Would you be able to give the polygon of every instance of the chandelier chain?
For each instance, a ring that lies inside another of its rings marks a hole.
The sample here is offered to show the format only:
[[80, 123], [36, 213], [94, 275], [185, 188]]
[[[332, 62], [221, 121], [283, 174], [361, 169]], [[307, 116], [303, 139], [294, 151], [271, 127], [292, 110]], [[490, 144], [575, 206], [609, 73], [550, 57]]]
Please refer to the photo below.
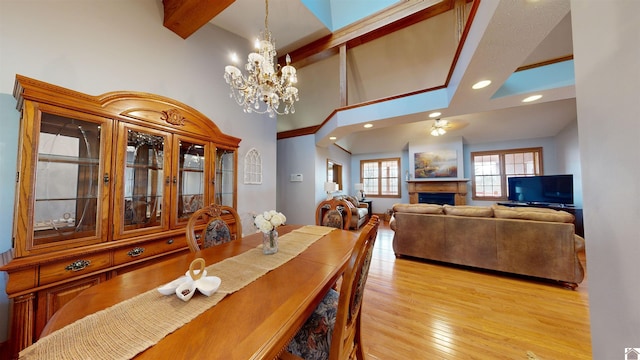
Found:
[[268, 0], [265, 0], [265, 29], [268, 33], [268, 16], [269, 12], [268, 7]]

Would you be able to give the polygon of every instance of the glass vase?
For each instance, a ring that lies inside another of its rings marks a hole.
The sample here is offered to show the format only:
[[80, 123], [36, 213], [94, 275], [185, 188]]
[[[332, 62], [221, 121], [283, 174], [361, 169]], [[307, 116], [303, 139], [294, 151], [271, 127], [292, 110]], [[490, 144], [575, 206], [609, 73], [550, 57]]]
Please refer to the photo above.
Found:
[[273, 254], [277, 252], [278, 250], [278, 233], [276, 229], [274, 229], [268, 232], [263, 232], [263, 254]]

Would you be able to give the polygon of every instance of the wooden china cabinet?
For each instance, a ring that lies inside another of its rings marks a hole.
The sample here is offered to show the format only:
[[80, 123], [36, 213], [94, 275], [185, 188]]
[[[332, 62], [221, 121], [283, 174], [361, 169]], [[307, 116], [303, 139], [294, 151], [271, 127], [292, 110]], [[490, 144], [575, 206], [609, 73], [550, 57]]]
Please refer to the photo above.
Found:
[[[240, 139], [222, 133], [212, 121], [196, 110], [172, 99], [140, 92], [113, 92], [98, 96], [92, 96], [17, 75], [14, 92], [21, 115], [13, 237], [15, 257], [0, 270], [8, 272], [9, 278], [6, 291], [12, 302], [10, 337], [12, 356], [36, 340], [49, 319], [57, 310], [83, 290], [119, 274], [163, 260], [188, 250], [185, 235], [185, 226], [190, 215], [205, 204], [216, 203], [236, 207], [237, 151]], [[226, 221], [233, 227], [238, 226], [230, 216]]]

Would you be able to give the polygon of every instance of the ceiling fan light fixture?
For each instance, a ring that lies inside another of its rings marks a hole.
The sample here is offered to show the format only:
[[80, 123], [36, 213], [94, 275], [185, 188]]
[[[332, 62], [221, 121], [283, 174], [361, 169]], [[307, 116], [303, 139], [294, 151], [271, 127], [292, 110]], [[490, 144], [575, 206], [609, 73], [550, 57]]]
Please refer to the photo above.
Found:
[[431, 128], [430, 133], [432, 136], [440, 136], [445, 135], [446, 131], [445, 127], [449, 125], [447, 120], [436, 119], [433, 124]]

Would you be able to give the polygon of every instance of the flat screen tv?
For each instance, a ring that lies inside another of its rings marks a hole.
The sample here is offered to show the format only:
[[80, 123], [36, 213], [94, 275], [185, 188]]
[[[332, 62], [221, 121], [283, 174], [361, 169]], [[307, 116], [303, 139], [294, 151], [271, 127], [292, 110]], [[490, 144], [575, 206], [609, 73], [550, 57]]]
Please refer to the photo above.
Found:
[[558, 204], [569, 205], [574, 204], [573, 183], [573, 175], [569, 174], [567, 175], [548, 175], [542, 176], [512, 177], [508, 178], [508, 199], [511, 201], [526, 203]]

